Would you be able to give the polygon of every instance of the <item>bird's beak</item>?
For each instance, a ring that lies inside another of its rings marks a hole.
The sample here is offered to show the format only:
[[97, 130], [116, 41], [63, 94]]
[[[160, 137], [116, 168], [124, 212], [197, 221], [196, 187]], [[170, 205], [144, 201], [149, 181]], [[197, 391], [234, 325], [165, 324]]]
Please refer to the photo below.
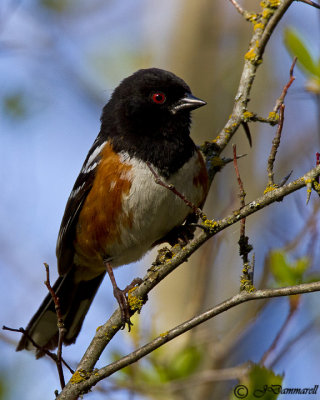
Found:
[[207, 104], [206, 102], [194, 96], [190, 93], [186, 93], [183, 98], [182, 98], [176, 103], [171, 106], [170, 111], [172, 114], [176, 114], [178, 111], [186, 109], [191, 110], [201, 107]]

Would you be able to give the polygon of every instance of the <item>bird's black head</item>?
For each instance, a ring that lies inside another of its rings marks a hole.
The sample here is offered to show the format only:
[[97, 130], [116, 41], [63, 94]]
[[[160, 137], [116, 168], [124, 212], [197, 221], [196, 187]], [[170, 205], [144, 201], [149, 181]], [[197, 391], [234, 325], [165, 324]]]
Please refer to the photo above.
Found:
[[116, 150], [125, 150], [153, 163], [155, 157], [151, 154], [157, 151], [170, 153], [168, 163], [177, 151], [190, 156], [194, 149], [193, 143], [189, 137], [190, 117], [190, 111], [207, 103], [193, 96], [189, 87], [183, 80], [172, 73], [158, 68], [140, 70], [123, 80], [114, 91], [110, 100], [103, 109], [101, 132], [111, 140]]
[[110, 117], [119, 119], [117, 125], [124, 126], [140, 137], [145, 134], [156, 136], [158, 133], [167, 135], [166, 129], [174, 125], [180, 125], [180, 129], [184, 129], [189, 126], [190, 120], [190, 111], [206, 104], [205, 102], [193, 96], [189, 87], [182, 79], [170, 72], [156, 68], [142, 69], [123, 80], [120, 85], [116, 88], [109, 103], [105, 106], [102, 117], [102, 124], [106, 120], [110, 124]]

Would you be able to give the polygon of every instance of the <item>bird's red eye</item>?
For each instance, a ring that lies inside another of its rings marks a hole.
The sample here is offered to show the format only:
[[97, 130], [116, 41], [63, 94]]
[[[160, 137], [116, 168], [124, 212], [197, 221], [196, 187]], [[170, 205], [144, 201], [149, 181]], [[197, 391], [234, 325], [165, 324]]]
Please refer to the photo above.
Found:
[[152, 94], [152, 101], [157, 104], [163, 104], [166, 100], [166, 95], [165, 97], [164, 93], [160, 92], [155, 92], [157, 93]]

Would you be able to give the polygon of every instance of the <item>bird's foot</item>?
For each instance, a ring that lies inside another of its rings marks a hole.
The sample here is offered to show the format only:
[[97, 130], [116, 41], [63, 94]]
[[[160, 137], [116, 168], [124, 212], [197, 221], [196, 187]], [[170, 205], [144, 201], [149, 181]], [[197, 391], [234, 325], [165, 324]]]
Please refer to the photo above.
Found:
[[117, 300], [120, 308], [121, 314], [122, 324], [122, 328], [123, 330], [127, 324], [128, 328], [129, 333], [131, 329], [132, 324], [133, 325], [130, 319], [132, 312], [131, 308], [129, 304], [127, 295], [130, 290], [136, 286], [140, 284], [141, 284], [142, 280], [141, 278], [135, 278], [126, 288], [122, 290], [118, 287], [114, 287], [113, 294], [114, 292], [114, 296]]

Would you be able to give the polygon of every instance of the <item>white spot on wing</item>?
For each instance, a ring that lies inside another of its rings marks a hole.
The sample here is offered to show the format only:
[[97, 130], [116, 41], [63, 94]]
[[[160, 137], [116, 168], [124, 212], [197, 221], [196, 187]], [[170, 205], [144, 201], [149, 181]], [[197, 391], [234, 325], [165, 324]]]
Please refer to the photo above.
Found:
[[86, 182], [83, 182], [81, 186], [79, 186], [71, 192], [70, 197], [70, 198], [74, 198], [84, 186]]
[[106, 141], [103, 143], [94, 150], [90, 156], [87, 162], [83, 167], [81, 172], [84, 173], [88, 173], [98, 165], [98, 161], [96, 161], [96, 157], [97, 158], [104, 147], [106, 143]]
[[94, 162], [92, 165], [88, 165], [88, 167], [86, 169], [82, 170], [83, 171], [81, 172], [85, 174], [90, 172], [95, 169], [100, 162], [101, 161], [96, 161], [98, 162]]

